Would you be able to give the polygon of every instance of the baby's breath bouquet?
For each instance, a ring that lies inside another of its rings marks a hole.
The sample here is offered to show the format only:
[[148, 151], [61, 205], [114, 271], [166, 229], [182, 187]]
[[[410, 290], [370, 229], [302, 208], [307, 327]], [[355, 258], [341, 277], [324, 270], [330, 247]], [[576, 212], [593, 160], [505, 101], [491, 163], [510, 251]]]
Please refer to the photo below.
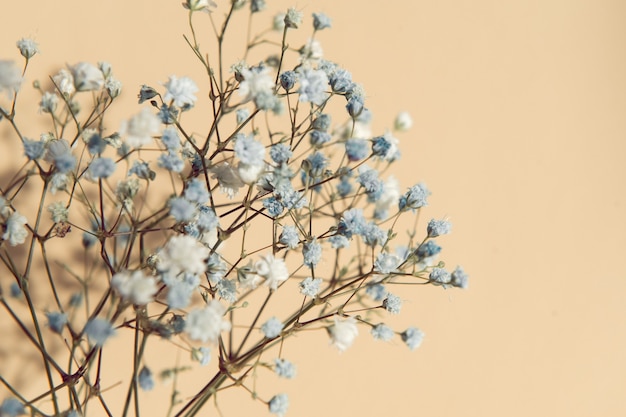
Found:
[[[139, 87], [137, 111], [112, 128], [105, 116], [123, 90], [109, 63], [74, 63], [43, 81], [29, 81], [41, 93], [37, 112], [24, 112], [16, 105], [38, 51], [37, 43], [25, 38], [16, 43], [23, 60], [0, 59], [0, 118], [2, 154], [7, 158], [0, 175], [0, 322], [4, 326], [1, 347], [12, 355], [0, 364], [0, 416], [41, 416], [140, 415], [146, 393], [171, 380], [160, 409], [164, 416], [195, 416], [226, 388], [244, 389], [276, 415], [283, 416], [288, 408], [288, 395], [257, 384], [267, 371], [287, 379], [295, 377], [295, 366], [284, 353], [284, 342], [303, 331], [322, 331], [339, 351], [348, 350], [360, 333], [382, 341], [399, 340], [412, 350], [420, 346], [424, 334], [416, 327], [393, 329], [393, 316], [401, 311], [403, 297], [417, 285], [466, 288], [468, 277], [459, 266], [450, 273], [437, 258], [441, 249], [435, 239], [451, 230], [447, 219], [432, 219], [423, 225], [417, 220], [430, 194], [424, 183], [401, 185], [387, 169], [400, 157], [399, 139], [413, 124], [408, 113], [400, 113], [389, 131], [372, 134], [364, 90], [344, 67], [323, 57], [316, 34], [331, 27], [329, 16], [315, 12], [309, 22], [294, 8], [268, 19], [268, 29], [243, 41], [244, 60], [225, 63], [224, 39], [234, 15], [246, 13], [251, 22], [265, 9], [264, 1], [235, 0], [219, 6], [208, 0], [186, 0], [190, 32], [183, 38], [205, 72], [208, 91], [201, 91], [195, 81], [184, 75], [172, 75], [160, 85]], [[205, 125], [190, 127], [186, 118], [201, 101], [210, 112], [204, 115]], [[196, 25], [212, 28], [216, 37], [206, 50], [201, 48]], [[25, 358], [37, 364], [25, 384], [10, 367], [20, 367]], [[291, 32], [311, 31], [309, 41], [298, 49], [289, 45]], [[185, 354], [154, 359], [148, 353], [164, 344]], [[50, 126], [37, 137], [29, 130], [33, 118], [47, 119]], [[204, 366], [204, 381], [196, 378], [181, 385], [179, 376]], [[259, 61], [250, 61], [257, 50], [272, 50]], [[128, 355], [128, 367], [119, 366], [121, 355]], [[33, 395], [36, 380], [42, 388]]]

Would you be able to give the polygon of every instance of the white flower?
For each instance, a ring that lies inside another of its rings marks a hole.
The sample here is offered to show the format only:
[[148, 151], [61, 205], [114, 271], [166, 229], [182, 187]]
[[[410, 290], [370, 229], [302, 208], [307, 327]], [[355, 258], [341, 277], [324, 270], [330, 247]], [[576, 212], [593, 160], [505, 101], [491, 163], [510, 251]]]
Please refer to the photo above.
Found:
[[47, 208], [51, 215], [52, 221], [56, 223], [67, 222], [69, 214], [69, 210], [66, 208], [66, 204], [60, 201], [57, 201], [50, 204]]
[[98, 90], [102, 88], [104, 84], [104, 76], [101, 70], [92, 64], [84, 62], [81, 62], [70, 68], [74, 81], [74, 86], [77, 91], [89, 91]]
[[265, 163], [257, 164], [248, 164], [240, 162], [237, 168], [237, 172], [241, 181], [247, 184], [254, 184], [265, 170]]
[[358, 329], [356, 325], [356, 320], [352, 317], [340, 320], [338, 316], [335, 316], [335, 324], [327, 328], [329, 334], [331, 338], [331, 342], [341, 353], [347, 349], [353, 344], [354, 340], [358, 334]]
[[20, 70], [14, 61], [0, 60], [0, 92], [6, 91], [8, 97], [10, 98], [13, 93], [18, 91], [20, 87], [22, 80], [22, 76]]
[[119, 133], [127, 136], [126, 142], [130, 146], [136, 148], [149, 144], [152, 140], [152, 136], [158, 133], [160, 125], [160, 119], [148, 108], [144, 108], [142, 111], [123, 123]]
[[141, 269], [137, 271], [123, 271], [114, 275], [111, 280], [111, 286], [125, 299], [136, 305], [145, 305], [152, 301], [158, 290], [155, 277], [145, 275]]
[[175, 105], [180, 108], [187, 106], [193, 106], [196, 100], [196, 96], [194, 94], [198, 91], [198, 87], [192, 79], [188, 77], [177, 78], [176, 76], [172, 75], [164, 85], [167, 90], [163, 100], [168, 103], [173, 100]]
[[71, 72], [66, 69], [61, 69], [56, 75], [52, 77], [55, 85], [59, 89], [61, 93], [69, 96], [75, 91], [74, 84], [74, 80]]
[[275, 258], [273, 254], [269, 254], [264, 256], [258, 261], [255, 264], [256, 274], [266, 279], [265, 280], [264, 285], [269, 286], [271, 290], [276, 290], [279, 284], [285, 281], [289, 278], [289, 272], [283, 259]]
[[411, 128], [413, 124], [413, 120], [408, 112], [400, 112], [397, 116], [394, 123], [394, 129], [402, 132], [407, 131]]
[[231, 200], [242, 186], [245, 186], [234, 167], [225, 161], [211, 168], [212, 178], [217, 180], [221, 190], [228, 195]]
[[179, 235], [171, 237], [164, 247], [158, 252], [159, 260], [157, 267], [159, 271], [177, 275], [181, 272], [187, 272], [193, 274], [201, 274], [205, 272], [207, 268], [206, 260], [209, 256], [210, 250], [192, 237], [187, 235]]
[[231, 324], [223, 318], [226, 308], [218, 301], [214, 300], [210, 300], [205, 308], [193, 310], [189, 313], [185, 322], [185, 330], [191, 339], [203, 342], [204, 343], [209, 342], [216, 345], [221, 332], [230, 330]]
[[6, 230], [2, 237], [6, 241], [8, 240], [10, 245], [13, 246], [24, 243], [28, 234], [28, 230], [23, 226], [27, 223], [27, 219], [16, 211], [9, 217], [6, 223]]
[[397, 208], [399, 199], [401, 194], [398, 181], [392, 176], [390, 176], [385, 183], [383, 188], [383, 192], [379, 199], [376, 202], [376, 212], [381, 213], [388, 213], [391, 208]]
[[263, 67], [264, 68], [252, 70], [245, 68], [240, 69], [240, 73], [244, 79], [240, 84], [239, 89], [239, 94], [247, 99], [253, 99], [262, 94], [273, 94], [273, 90], [275, 86], [274, 80], [272, 78], [269, 73], [269, 68]]
[[211, 0], [186, 0], [183, 4], [184, 7], [192, 11], [205, 11], [208, 13], [212, 10], [210, 9], [218, 6]]
[[111, 322], [105, 319], [99, 318], [96, 317], [88, 321], [85, 326], [84, 330], [85, 334], [89, 337], [90, 341], [97, 346], [102, 346], [106, 341], [108, 339], [116, 334], [116, 330]]
[[310, 38], [307, 42], [299, 51], [302, 62], [316, 62], [323, 58], [323, 50], [320, 42], [314, 39]]
[[329, 80], [325, 72], [322, 70], [305, 69], [301, 71], [298, 71], [300, 83], [299, 94], [299, 101], [304, 102], [311, 102], [319, 106], [326, 100], [328, 96], [326, 92]]
[[36, 42], [31, 39], [23, 38], [16, 43], [16, 44], [22, 55], [23, 56], [28, 59], [32, 58], [39, 51]]

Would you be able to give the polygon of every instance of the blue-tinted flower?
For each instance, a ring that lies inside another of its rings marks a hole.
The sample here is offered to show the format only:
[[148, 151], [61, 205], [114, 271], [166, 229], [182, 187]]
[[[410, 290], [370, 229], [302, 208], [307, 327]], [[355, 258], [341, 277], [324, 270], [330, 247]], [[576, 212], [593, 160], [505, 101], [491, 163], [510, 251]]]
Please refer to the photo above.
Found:
[[375, 247], [375, 246], [379, 245], [383, 246], [386, 241], [388, 236], [388, 233], [372, 222], [365, 225], [362, 235], [364, 242], [369, 246]]
[[134, 148], [139, 148], [152, 142], [153, 135], [157, 134], [160, 128], [160, 124], [161, 120], [153, 112], [150, 108], [144, 107], [142, 111], [132, 117], [123, 123], [120, 132], [122, 136], [126, 135], [126, 141], [128, 145]]
[[23, 145], [25, 154], [29, 160], [36, 160], [42, 158], [45, 152], [45, 143], [40, 140], [38, 141], [34, 140], [24, 139]]
[[287, 411], [289, 404], [289, 400], [287, 394], [280, 394], [273, 396], [269, 402], [269, 411], [274, 414], [275, 414], [279, 417], [283, 417]]
[[264, 334], [266, 338], [272, 339], [280, 335], [283, 329], [283, 324], [277, 317], [272, 317], [261, 326], [261, 330]]
[[236, 288], [236, 284], [235, 280], [221, 279], [217, 284], [218, 296], [226, 301], [230, 303], [234, 303], [237, 299]]
[[340, 178], [340, 182], [336, 186], [339, 196], [344, 197], [348, 196], [353, 190], [353, 187], [350, 181], [349, 177], [344, 175]]
[[330, 115], [328, 114], [321, 114], [316, 118], [315, 118], [312, 124], [312, 128], [316, 130], [325, 131], [326, 131], [330, 128], [331, 122], [332, 120]]
[[277, 143], [270, 148], [270, 156], [275, 163], [280, 164], [287, 162], [291, 158], [293, 154], [289, 146], [283, 143]]
[[140, 89], [140, 91], [138, 95], [138, 103], [140, 104], [157, 96], [158, 92], [153, 88], [146, 85], [142, 85]]
[[128, 175], [133, 175], [133, 174], [142, 179], [150, 180], [154, 180], [156, 173], [149, 168], [148, 162], [138, 161], [140, 160], [135, 160], [132, 166], [129, 171]]
[[65, 325], [68, 321], [67, 315], [65, 313], [57, 312], [45, 312], [46, 316], [48, 320], [48, 327], [54, 332], [60, 334], [62, 331]]
[[203, 204], [209, 200], [209, 193], [204, 182], [197, 178], [193, 178], [188, 182], [184, 192], [184, 198], [189, 201], [195, 203], [199, 204]]
[[328, 132], [316, 130], [312, 130], [310, 133], [310, 142], [312, 146], [317, 147], [321, 147], [322, 145], [331, 141], [331, 136]]
[[386, 297], [388, 293], [384, 285], [379, 283], [376, 283], [372, 285], [368, 285], [366, 289], [366, 294], [371, 297], [374, 301], [383, 301]]
[[16, 44], [21, 54], [24, 58], [28, 59], [32, 58], [35, 54], [39, 52], [37, 43], [34, 40], [26, 38], [21, 38]]
[[315, 70], [307, 68], [299, 71], [300, 87], [298, 91], [299, 95], [299, 101], [304, 102], [310, 102], [319, 106], [326, 100], [328, 96], [326, 92], [326, 88], [328, 84], [328, 78], [325, 72], [321, 70]]
[[414, 327], [410, 327], [402, 333], [401, 332], [401, 337], [403, 341], [408, 346], [410, 350], [415, 350], [420, 346], [422, 342], [424, 337], [424, 333], [419, 329]]
[[431, 219], [428, 224], [427, 229], [428, 237], [432, 238], [436, 237], [450, 233], [451, 229], [451, 223], [446, 220], [439, 220]]
[[97, 346], [102, 346], [106, 341], [106, 340], [115, 335], [116, 331], [113, 325], [107, 320], [100, 318], [93, 318], [86, 323], [84, 330], [85, 334], [89, 337], [90, 341]]
[[427, 205], [427, 198], [430, 194], [429, 190], [426, 187], [422, 182], [413, 186], [400, 198], [399, 203], [399, 209], [401, 210], [410, 209], [414, 210]]
[[113, 174], [116, 166], [114, 161], [110, 158], [104, 157], [98, 157], [91, 162], [89, 166], [89, 172], [92, 178], [97, 179], [102, 178], [106, 178]]
[[172, 215], [177, 222], [187, 222], [192, 221], [196, 213], [196, 205], [185, 199], [180, 197], [175, 197], [170, 199], [168, 203], [170, 207], [169, 214]]
[[337, 249], [346, 248], [350, 246], [350, 242], [348, 238], [342, 235], [341, 235], [330, 236], [329, 241], [333, 249]]
[[374, 169], [372, 169], [366, 166], [361, 166], [359, 169], [359, 174], [357, 178], [357, 182], [364, 188], [366, 193], [368, 197], [368, 201], [373, 202], [377, 201], [382, 196], [384, 189], [384, 185], [383, 181], [379, 179], [378, 172]]
[[304, 295], [312, 298], [316, 297], [320, 290], [321, 285], [323, 281], [321, 278], [317, 278], [307, 277], [305, 280], [301, 281], [299, 285], [300, 293]]
[[303, 261], [304, 265], [314, 268], [318, 264], [321, 259], [322, 253], [322, 248], [320, 244], [315, 239], [311, 241], [304, 243], [302, 252], [304, 260]]
[[106, 150], [107, 141], [102, 138], [99, 134], [95, 133], [89, 135], [87, 142], [87, 146], [88, 150], [91, 155], [98, 155], [104, 152], [105, 148]]
[[159, 111], [157, 115], [161, 123], [168, 125], [175, 123], [177, 117], [179, 112], [178, 109], [173, 106], [168, 106], [165, 102], [159, 109]]
[[[354, 82], [352, 80], [352, 75], [347, 69], [338, 68], [332, 72], [329, 77], [329, 82], [333, 91], [337, 93], [343, 94], [347, 93], [352, 90], [354, 86]], [[358, 112], [362, 110], [363, 103], [361, 99], [358, 103], [351, 104], [354, 106], [360, 104], [361, 108]]]
[[352, 138], [347, 140], [345, 144], [346, 154], [350, 161], [358, 161], [363, 159], [367, 157], [370, 152], [367, 140], [355, 138]]
[[57, 107], [59, 99], [58, 95], [54, 93], [50, 92], [44, 92], [41, 99], [40, 104], [39, 102], [40, 107], [40, 111], [44, 113], [50, 113], [50, 114], [54, 113]]
[[287, 28], [298, 28], [302, 21], [302, 13], [295, 9], [296, 8], [290, 7], [292, 8], [289, 8], [284, 18], [284, 23]]
[[238, 134], [235, 139], [235, 147], [234, 145], [235, 156], [240, 159], [241, 162], [251, 165], [262, 165], [265, 155], [265, 148], [261, 142], [255, 140], [253, 135], [248, 135]]
[[153, 389], [155, 385], [155, 381], [151, 370], [147, 366], [143, 366], [140, 371], [138, 377], [138, 382], [141, 389], [145, 391], [149, 391]]
[[14, 298], [18, 298], [22, 295], [22, 291], [20, 287], [16, 282], [12, 282], [9, 288], [10, 296]]
[[22, 80], [22, 75], [21, 71], [14, 61], [0, 60], [0, 92], [5, 91], [10, 98], [13, 94], [19, 90]]
[[372, 140], [372, 153], [381, 159], [388, 161], [393, 161], [399, 159], [400, 155], [398, 144], [399, 143], [398, 139], [392, 136], [390, 132], [386, 132], [385, 135], [377, 137]]
[[76, 157], [72, 155], [69, 143], [63, 139], [55, 140], [48, 143], [47, 151], [45, 157], [46, 160], [55, 164], [59, 173], [66, 173], [74, 169], [76, 165]]
[[338, 229], [337, 233], [342, 235], [347, 238], [351, 238], [353, 234], [361, 234], [365, 231], [366, 221], [363, 215], [363, 210], [359, 208], [352, 208], [344, 212], [340, 220], [338, 225]]
[[219, 219], [215, 213], [213, 209], [207, 206], [200, 206], [196, 223], [201, 230], [207, 231], [214, 230], [219, 224]]
[[347, 104], [346, 103], [346, 108], [350, 116], [354, 119], [355, 119], [360, 115], [364, 108], [364, 103], [362, 98], [358, 97], [351, 97], [353, 98], [349, 98]]
[[195, 94], [198, 90], [198, 88], [194, 81], [188, 77], [183, 77], [179, 78], [172, 75], [164, 85], [166, 89], [166, 93], [163, 100], [168, 103], [173, 100], [174, 104], [175, 105], [180, 108], [185, 109], [192, 107], [196, 100]]
[[306, 160], [309, 164], [309, 170], [308, 174], [313, 178], [318, 178], [322, 176], [328, 164], [328, 160], [325, 155], [318, 151], [308, 156]]
[[279, 237], [279, 242], [285, 245], [291, 249], [295, 249], [299, 244], [300, 239], [298, 231], [296, 227], [291, 225], [285, 225]]
[[282, 213], [284, 209], [284, 205], [275, 197], [274, 196], [270, 196], [270, 197], [264, 200], [263, 201], [263, 206], [268, 210], [268, 214], [273, 217], [277, 217]]
[[236, 111], [236, 121], [238, 125], [239, 125], [243, 123], [249, 118], [250, 114], [250, 113], [249, 109], [245, 108], [241, 108]]
[[177, 150], [181, 147], [181, 143], [180, 138], [177, 129], [171, 126], [163, 130], [161, 140], [167, 149], [167, 150], [172, 152]]
[[211, 356], [210, 353], [210, 349], [207, 347], [201, 347], [199, 348], [192, 348], [192, 358], [200, 363], [200, 366], [207, 366], [210, 361]]
[[429, 275], [429, 280], [432, 284], [445, 286], [451, 282], [451, 274], [443, 268], [434, 267]]
[[273, 361], [275, 366], [274, 369], [276, 374], [280, 377], [288, 379], [293, 379], [296, 374], [296, 369], [294, 365], [289, 361], [285, 359], [277, 358]]
[[7, 219], [5, 227], [5, 232], [2, 237], [6, 241], [8, 241], [11, 246], [16, 246], [20, 244], [24, 243], [28, 235], [28, 231], [25, 226], [27, 223], [27, 219], [16, 211]]
[[11, 397], [4, 400], [0, 405], [0, 417], [15, 417], [19, 415], [23, 415], [26, 414], [25, 409], [22, 403], [18, 399]]
[[326, 14], [322, 13], [313, 13], [313, 25], [315, 30], [322, 30], [326, 28], [330, 28], [331, 26], [331, 20]]
[[375, 326], [371, 329], [371, 333], [373, 337], [377, 340], [387, 341], [391, 340], [394, 336], [395, 332], [389, 327], [384, 324], [380, 323]]
[[392, 314], [399, 314], [401, 309], [402, 304], [402, 300], [397, 296], [390, 293], [388, 293], [386, 298], [383, 301], [383, 306], [386, 310]]
[[74, 81], [74, 85], [77, 91], [92, 91], [101, 89], [104, 84], [104, 76], [101, 70], [90, 63], [84, 62], [80, 62], [71, 67], [70, 68]]
[[212, 344], [216, 344], [222, 331], [228, 331], [231, 327], [231, 323], [223, 317], [226, 309], [218, 300], [209, 300], [206, 307], [194, 310], [189, 313], [185, 324], [185, 331], [192, 340], [198, 340], [204, 343], [209, 342]]
[[157, 164], [161, 167], [170, 171], [175, 172], [181, 172], [184, 168], [184, 161], [175, 153], [169, 152], [166, 154], [164, 153], [160, 155], [157, 160]]
[[416, 250], [416, 254], [420, 259], [429, 257], [437, 255], [441, 251], [441, 247], [431, 240], [429, 240], [419, 246]]
[[297, 78], [297, 73], [294, 71], [289, 70], [282, 73], [279, 78], [281, 86], [287, 91], [291, 90], [294, 86], [297, 81], [298, 77]]
[[402, 260], [396, 254], [384, 253], [379, 253], [375, 261], [374, 265], [377, 271], [385, 274], [389, 274], [395, 271], [397, 267], [401, 264]]
[[451, 282], [450, 282], [452, 286], [464, 289], [468, 289], [469, 280], [469, 276], [465, 272], [462, 267], [458, 266], [454, 270], [451, 275]]

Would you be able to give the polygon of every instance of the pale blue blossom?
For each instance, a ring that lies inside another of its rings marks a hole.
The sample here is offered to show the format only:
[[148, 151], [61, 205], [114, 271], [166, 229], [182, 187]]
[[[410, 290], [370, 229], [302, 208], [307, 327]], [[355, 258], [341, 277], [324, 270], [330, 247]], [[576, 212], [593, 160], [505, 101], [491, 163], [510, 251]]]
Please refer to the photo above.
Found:
[[[331, 87], [334, 92], [338, 93], [343, 94], [347, 93], [352, 90], [354, 86], [354, 82], [352, 80], [352, 74], [348, 70], [341, 68], [337, 68], [331, 72], [329, 76], [329, 82]], [[361, 109], [362, 111], [362, 101], [360, 101]]]
[[378, 283], [374, 283], [376, 284], [368, 285], [366, 289], [366, 294], [370, 297], [375, 301], [383, 301], [387, 296], [388, 292], [383, 284]]
[[377, 171], [364, 165], [359, 168], [359, 174], [357, 178], [357, 182], [364, 188], [370, 202], [376, 202], [382, 196], [384, 188], [384, 183], [379, 177], [378, 171]]
[[274, 369], [277, 376], [288, 379], [293, 379], [296, 374], [296, 369], [292, 362], [285, 359], [277, 358], [274, 361]]
[[402, 300], [397, 296], [390, 293], [388, 293], [386, 298], [383, 301], [383, 306], [386, 310], [392, 314], [399, 314], [402, 306]]
[[76, 157], [72, 155], [69, 143], [63, 139], [57, 139], [59, 140], [54, 140], [48, 143], [45, 159], [55, 165], [59, 173], [66, 173], [74, 169], [76, 165]]
[[361, 113], [363, 112], [364, 108], [364, 103], [362, 98], [356, 97], [350, 97], [346, 105], [346, 109], [349, 115], [354, 119], [358, 118]]
[[428, 224], [427, 229], [428, 237], [432, 238], [437, 237], [441, 235], [449, 234], [451, 230], [451, 223], [446, 220], [441, 220], [431, 219]]
[[65, 313], [57, 312], [46, 312], [45, 314], [48, 320], [48, 327], [54, 332], [60, 334], [62, 331], [65, 325], [68, 321], [68, 317]]
[[279, 78], [280, 83], [283, 88], [287, 91], [291, 90], [294, 86], [298, 79], [297, 73], [294, 71], [289, 70], [282, 73]]
[[387, 341], [391, 340], [394, 336], [395, 332], [389, 327], [382, 323], [375, 325], [371, 330], [371, 334], [376, 340]]
[[135, 160], [132, 166], [129, 171], [128, 175], [135, 175], [139, 178], [147, 180], [154, 180], [157, 174], [149, 168], [149, 163], [143, 161]]
[[275, 163], [281, 164], [286, 162], [292, 157], [293, 153], [289, 147], [289, 146], [283, 143], [279, 143], [274, 145], [270, 149], [270, 156]]
[[311, 146], [318, 147], [318, 148], [327, 143], [331, 141], [332, 137], [331, 136], [328, 132], [317, 130], [312, 130], [309, 137]]
[[241, 162], [251, 165], [258, 165], [262, 164], [265, 156], [265, 147], [259, 141], [255, 140], [253, 135], [248, 135], [238, 134], [235, 138], [235, 147], [234, 145], [235, 156], [240, 159]]
[[186, 109], [192, 107], [197, 99], [194, 94], [198, 91], [198, 88], [194, 81], [188, 77], [183, 77], [179, 78], [173, 75], [172, 74], [164, 85], [166, 89], [166, 93], [163, 100], [168, 103], [171, 101], [179, 108]]
[[21, 54], [24, 58], [28, 59], [32, 58], [35, 54], [39, 52], [38, 45], [34, 40], [27, 38], [21, 38], [16, 44]]
[[184, 167], [184, 162], [177, 154], [172, 152], [167, 152], [169, 153], [164, 153], [159, 156], [157, 160], [157, 164], [161, 167], [168, 170], [173, 172], [177, 172], [177, 173], [182, 171]]
[[331, 26], [331, 20], [326, 14], [322, 13], [313, 13], [313, 25], [315, 30], [322, 30], [326, 28], [330, 28]]
[[15, 417], [19, 415], [23, 415], [26, 413], [24, 406], [18, 399], [11, 397], [4, 399], [0, 406], [0, 417]]
[[181, 144], [180, 137], [179, 137], [177, 129], [171, 126], [164, 129], [162, 135], [161, 140], [167, 150], [173, 152], [181, 148]]
[[100, 318], [94, 318], [89, 320], [85, 326], [84, 330], [85, 334], [89, 337], [90, 341], [97, 346], [102, 346], [108, 339], [116, 334], [116, 331], [113, 325], [108, 320]]
[[8, 97], [10, 97], [19, 90], [22, 80], [22, 76], [21, 71], [14, 61], [0, 60], [0, 92], [5, 91]]
[[301, 295], [302, 294], [309, 297], [314, 298], [316, 297], [320, 290], [321, 285], [323, 281], [321, 278], [316, 278], [308, 277], [299, 283], [299, 287]]
[[410, 209], [414, 210], [422, 207], [427, 205], [427, 198], [430, 194], [429, 190], [426, 187], [423, 183], [418, 183], [410, 188], [404, 195], [400, 197], [399, 204], [399, 209], [402, 210]]
[[469, 276], [465, 272], [461, 266], [457, 266], [451, 275], [451, 282], [450, 282], [452, 286], [464, 289], [468, 289], [469, 280]]
[[155, 385], [155, 382], [152, 371], [147, 367], [143, 366], [140, 371], [138, 377], [138, 383], [140, 388], [145, 391], [149, 391], [153, 389]]
[[192, 178], [187, 184], [184, 193], [184, 198], [189, 201], [194, 203], [201, 204], [206, 203], [209, 199], [210, 195], [206, 187], [206, 183], [197, 178]]
[[363, 210], [359, 208], [352, 208], [345, 211], [344, 212], [339, 222], [338, 227], [337, 233], [342, 235], [347, 238], [351, 238], [353, 234], [359, 235], [363, 233], [366, 226], [366, 222], [365, 218], [363, 214]]
[[374, 266], [377, 271], [384, 274], [389, 274], [395, 271], [397, 267], [401, 264], [402, 260], [400, 257], [395, 254], [383, 252], [378, 254], [374, 263]]
[[261, 331], [262, 331], [266, 338], [271, 339], [279, 336], [283, 329], [283, 324], [277, 317], [272, 317], [266, 321], [261, 327]]
[[328, 97], [326, 90], [328, 83], [328, 78], [325, 72], [321, 70], [315, 70], [307, 68], [298, 72], [299, 75], [300, 87], [298, 91], [299, 95], [299, 101], [304, 102], [310, 102], [318, 106], [322, 104]]
[[41, 99], [40, 104], [39, 102], [40, 107], [40, 111], [44, 113], [50, 113], [50, 114], [54, 113], [57, 108], [59, 99], [58, 95], [54, 93], [50, 92], [44, 92]]
[[330, 115], [325, 113], [318, 115], [313, 121], [312, 126], [313, 130], [314, 129], [322, 131], [327, 131], [330, 127], [332, 119]]
[[318, 264], [321, 259], [322, 255], [322, 248], [320, 244], [315, 239], [304, 243], [302, 252], [303, 254], [303, 261], [304, 265], [314, 268]]
[[222, 279], [217, 283], [217, 288], [218, 296], [223, 299], [229, 303], [233, 303], [237, 300], [236, 287], [236, 280]]
[[219, 224], [219, 219], [212, 208], [207, 206], [200, 206], [198, 212], [198, 216], [196, 220], [196, 224], [201, 230], [206, 231], [210, 231], [215, 229]]
[[428, 258], [436, 255], [441, 252], [441, 247], [431, 240], [429, 240], [418, 247], [415, 252], [419, 259]]
[[284, 23], [287, 28], [298, 28], [302, 21], [303, 16], [301, 12], [292, 7], [290, 8], [289, 8], [284, 18]]
[[345, 146], [346, 154], [350, 161], [357, 161], [361, 160], [365, 158], [369, 155], [370, 151], [367, 141], [363, 139], [351, 138], [346, 141]]
[[89, 135], [88, 139], [86, 141], [88, 150], [91, 155], [99, 155], [104, 152], [108, 143], [98, 133], [94, 133]]
[[386, 241], [388, 236], [387, 232], [372, 222], [369, 222], [365, 227], [362, 234], [363, 239], [366, 244], [373, 247], [379, 245], [383, 246]]
[[238, 125], [239, 125], [243, 123], [249, 118], [250, 114], [250, 113], [249, 109], [245, 108], [241, 108], [236, 111], [236, 121]]
[[142, 104], [142, 103], [155, 97], [159, 94], [158, 93], [155, 89], [151, 87], [146, 85], [142, 85], [140, 89], [140, 91], [138, 95], [138, 104]]
[[92, 178], [97, 179], [106, 178], [113, 174], [116, 166], [114, 161], [110, 158], [106, 157], [98, 157], [91, 162], [89, 166], [89, 172]]
[[451, 274], [443, 268], [434, 267], [429, 275], [429, 280], [432, 284], [437, 285], [441, 285], [445, 287], [451, 282]]
[[43, 157], [45, 152], [45, 143], [40, 140], [38, 141], [25, 138], [23, 142], [24, 152], [29, 160], [35, 160], [39, 159]]
[[348, 238], [342, 235], [340, 235], [330, 236], [329, 241], [330, 243], [332, 248], [335, 249], [347, 248], [350, 246], [350, 242]]
[[419, 329], [414, 327], [410, 327], [402, 333], [401, 332], [401, 337], [403, 341], [408, 346], [410, 350], [415, 350], [420, 346], [422, 342], [424, 337], [424, 333]]
[[263, 205], [267, 210], [269, 215], [273, 217], [277, 217], [281, 215], [285, 207], [284, 206], [281, 201], [279, 201], [275, 196], [271, 196], [263, 201]]
[[169, 200], [169, 214], [178, 222], [187, 222], [192, 221], [196, 213], [196, 205], [189, 201], [184, 198], [178, 197], [174, 197]]
[[285, 245], [291, 249], [295, 249], [299, 245], [300, 239], [298, 231], [296, 227], [291, 225], [285, 225], [279, 237], [279, 242]]

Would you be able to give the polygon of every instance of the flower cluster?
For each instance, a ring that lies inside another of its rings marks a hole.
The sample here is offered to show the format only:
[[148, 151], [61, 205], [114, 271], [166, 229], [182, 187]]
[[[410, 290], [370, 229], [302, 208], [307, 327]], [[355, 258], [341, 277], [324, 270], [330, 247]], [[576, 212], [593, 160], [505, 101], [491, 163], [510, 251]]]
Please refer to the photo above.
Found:
[[[401, 112], [388, 130], [375, 134], [363, 87], [340, 64], [325, 57], [316, 33], [331, 28], [331, 18], [315, 12], [308, 24], [313, 36], [302, 48], [293, 51], [286, 45], [292, 30], [305, 30], [307, 18], [294, 8], [267, 20], [270, 27], [246, 45], [251, 57], [262, 45], [279, 43], [278, 53], [226, 67], [220, 54], [200, 48], [193, 22], [223, 6], [207, 0], [187, 0], [182, 4], [189, 14], [191, 35], [187, 40], [208, 78], [209, 92], [200, 92], [199, 84], [186, 75], [172, 74], [158, 86], [143, 85], [138, 92], [138, 109], [114, 128], [106, 125], [104, 115], [123, 90], [109, 63], [79, 62], [57, 72], [46, 89], [34, 82], [41, 94], [40, 116], [50, 121], [50, 131], [38, 134], [18, 127], [29, 120], [14, 103], [39, 47], [27, 38], [16, 43], [25, 63], [0, 59], [0, 117], [21, 147], [20, 164], [3, 168], [0, 191], [1, 246], [0, 302], [4, 321], [14, 321], [17, 329], [35, 328], [27, 343], [45, 359], [48, 391], [34, 400], [8, 396], [0, 406], [0, 415], [81, 415], [107, 376], [101, 353], [123, 331], [133, 332], [132, 371], [122, 416], [159, 382], [158, 375], [176, 375], [187, 367], [150, 363], [144, 353], [157, 338], [188, 350], [190, 360], [202, 366], [214, 365], [214, 377], [180, 398], [175, 387], [168, 406], [180, 416], [193, 416], [224, 386], [243, 386], [272, 413], [283, 417], [289, 405], [288, 394], [257, 390], [245, 377], [264, 368], [283, 378], [294, 379], [297, 370], [282, 347], [285, 340], [304, 330], [326, 329], [331, 346], [345, 353], [364, 332], [381, 341], [399, 340], [412, 350], [421, 344], [425, 333], [415, 327], [397, 330], [389, 325], [409, 295], [403, 289], [423, 285], [468, 288], [468, 276], [460, 266], [450, 273], [438, 259], [441, 248], [436, 240], [452, 231], [448, 219], [432, 219], [425, 228], [411, 229], [404, 241], [397, 231], [400, 220], [414, 218], [427, 205], [430, 192], [423, 183], [402, 185], [386, 168], [400, 158], [400, 136], [413, 126], [409, 113]], [[229, 1], [227, 16], [249, 8], [249, 19], [257, 19], [266, 8], [265, 1]], [[209, 107], [208, 126], [186, 126], [182, 116], [198, 107]], [[63, 340], [71, 353], [70, 362], [48, 349], [48, 339]], [[259, 359], [269, 350], [276, 358], [270, 364]], [[22, 303], [27, 316], [19, 316], [13, 306]], [[218, 39], [230, 28], [227, 17]], [[8, 379], [2, 379], [9, 391], [16, 392]], [[99, 405], [110, 414], [101, 397]]]

